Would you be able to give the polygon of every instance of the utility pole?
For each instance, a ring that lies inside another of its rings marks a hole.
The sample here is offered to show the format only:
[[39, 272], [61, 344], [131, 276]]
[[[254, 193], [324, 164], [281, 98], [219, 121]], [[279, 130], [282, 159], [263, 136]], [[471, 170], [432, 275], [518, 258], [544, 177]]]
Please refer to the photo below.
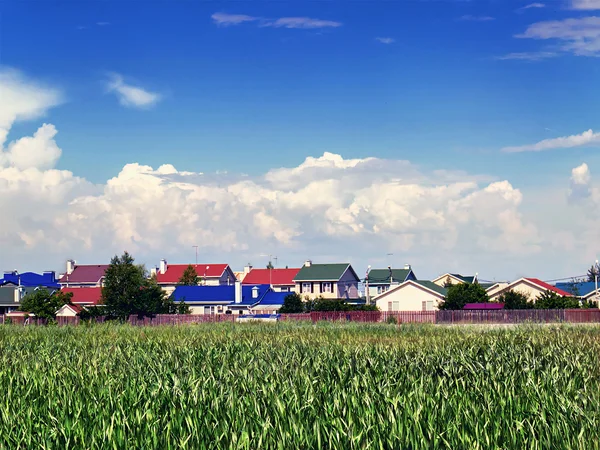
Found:
[[191, 247], [195, 248], [195, 263], [197, 267], [198, 264], [198, 245], [195, 245]]
[[371, 301], [369, 287], [369, 273], [371, 269], [371, 265], [368, 265], [368, 267], [366, 273], [365, 281], [366, 297], [366, 304], [369, 305], [371, 304]]

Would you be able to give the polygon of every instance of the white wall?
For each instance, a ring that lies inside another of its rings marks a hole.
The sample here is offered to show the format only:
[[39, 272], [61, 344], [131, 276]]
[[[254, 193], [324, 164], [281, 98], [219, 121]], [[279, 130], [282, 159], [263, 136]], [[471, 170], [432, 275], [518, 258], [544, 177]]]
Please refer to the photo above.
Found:
[[[534, 286], [529, 284], [524, 281], [515, 284], [509, 289], [521, 293], [529, 297], [529, 301], [533, 301], [542, 293], [546, 290]], [[494, 296], [495, 299], [503, 292], [497, 292]], [[506, 292], [507, 290], [503, 291]]]
[[391, 302], [393, 311], [423, 311], [423, 301], [432, 302], [433, 309], [437, 309], [438, 302], [442, 300], [424, 289], [411, 284], [407, 284], [375, 299], [375, 303], [380, 310], [384, 312], [389, 311], [389, 303]]

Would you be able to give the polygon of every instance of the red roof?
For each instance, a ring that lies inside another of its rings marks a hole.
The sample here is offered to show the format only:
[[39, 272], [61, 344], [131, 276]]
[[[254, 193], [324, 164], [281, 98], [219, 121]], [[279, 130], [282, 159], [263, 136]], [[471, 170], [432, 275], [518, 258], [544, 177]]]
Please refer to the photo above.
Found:
[[[190, 264], [168, 264], [167, 269], [164, 274], [157, 272], [157, 283], [176, 284], [179, 280], [188, 266]], [[198, 275], [203, 278], [220, 278], [228, 267], [228, 264], [192, 264]]]
[[556, 287], [540, 280], [536, 278], [524, 278], [527, 280], [543, 288], [543, 289], [551, 291], [556, 293], [561, 296], [567, 296], [571, 297], [573, 295], [572, 294]]
[[100, 279], [104, 276], [108, 265], [76, 265], [73, 271], [70, 275], [64, 274], [59, 281], [59, 283], [98, 283]]
[[60, 292], [67, 293], [72, 293], [73, 295], [71, 300], [74, 304], [97, 305], [101, 300], [101, 295], [102, 295], [100, 287], [81, 287], [79, 288], [63, 288]]
[[300, 268], [284, 269], [270, 269], [272, 270], [266, 269], [252, 269], [245, 277], [242, 282], [242, 284], [247, 285], [253, 284], [254, 285], [262, 284], [285, 285], [295, 285], [294, 278], [300, 270]]

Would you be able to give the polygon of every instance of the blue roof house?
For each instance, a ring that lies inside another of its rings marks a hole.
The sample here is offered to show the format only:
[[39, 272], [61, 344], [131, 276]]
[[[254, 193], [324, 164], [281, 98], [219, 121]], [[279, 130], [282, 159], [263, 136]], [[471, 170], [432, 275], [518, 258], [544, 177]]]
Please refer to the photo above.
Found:
[[41, 274], [30, 272], [20, 273], [16, 271], [5, 272], [2, 278], [0, 278], [0, 314], [4, 314], [18, 309], [21, 301], [28, 293], [40, 288], [46, 288], [52, 292], [59, 289], [60, 285], [57, 282], [54, 272], [45, 272]]
[[[595, 282], [560, 282], [555, 285], [558, 288], [570, 293], [575, 296], [580, 298], [584, 300], [595, 300], [595, 296], [596, 292]], [[600, 290], [600, 284], [599, 286], [599, 292]]]

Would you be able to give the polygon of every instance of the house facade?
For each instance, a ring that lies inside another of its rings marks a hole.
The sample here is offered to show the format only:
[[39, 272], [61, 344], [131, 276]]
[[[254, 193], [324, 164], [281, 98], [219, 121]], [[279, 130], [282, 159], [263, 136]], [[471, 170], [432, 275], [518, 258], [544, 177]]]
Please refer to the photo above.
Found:
[[244, 285], [253, 285], [266, 284], [270, 285], [275, 292], [294, 292], [295, 284], [294, 279], [300, 270], [300, 268], [272, 269], [261, 269], [251, 268], [244, 277], [242, 283]]
[[417, 279], [410, 265], [405, 265], [404, 269], [394, 269], [390, 268], [384, 269], [373, 269], [369, 271], [365, 281], [368, 281], [369, 290], [369, 294], [371, 298], [386, 292], [392, 287], [410, 280], [415, 280]]
[[520, 278], [501, 289], [491, 295], [488, 294], [491, 300], [495, 300], [504, 293], [512, 290], [513, 291], [521, 293], [528, 297], [530, 301], [535, 301], [538, 296], [548, 291], [553, 292], [559, 295], [569, 297], [573, 295], [568, 292], [535, 278]]
[[468, 283], [471, 284], [477, 282], [477, 274], [474, 276], [465, 276], [458, 274], [446, 273], [442, 275], [431, 281], [439, 286], [444, 287], [451, 284], [453, 285], [456, 284]]
[[314, 299], [318, 297], [322, 297], [328, 299], [336, 299], [340, 298], [349, 299], [355, 299], [359, 297], [358, 286], [360, 280], [352, 267], [349, 263], [331, 264], [315, 264], [307, 260], [294, 278], [295, 288], [295, 292], [305, 298]]
[[438, 309], [439, 305], [444, 299], [447, 289], [436, 284], [431, 281], [413, 280], [408, 280], [397, 286], [393, 286], [390, 290], [374, 298], [374, 302], [381, 311], [387, 311], [391, 312], [400, 311], [434, 311]]
[[63, 287], [77, 288], [84, 287], [99, 287], [103, 286], [104, 282], [105, 273], [109, 265], [79, 265], [73, 260], [68, 260], [66, 264], [66, 272], [59, 278], [59, 284]]

